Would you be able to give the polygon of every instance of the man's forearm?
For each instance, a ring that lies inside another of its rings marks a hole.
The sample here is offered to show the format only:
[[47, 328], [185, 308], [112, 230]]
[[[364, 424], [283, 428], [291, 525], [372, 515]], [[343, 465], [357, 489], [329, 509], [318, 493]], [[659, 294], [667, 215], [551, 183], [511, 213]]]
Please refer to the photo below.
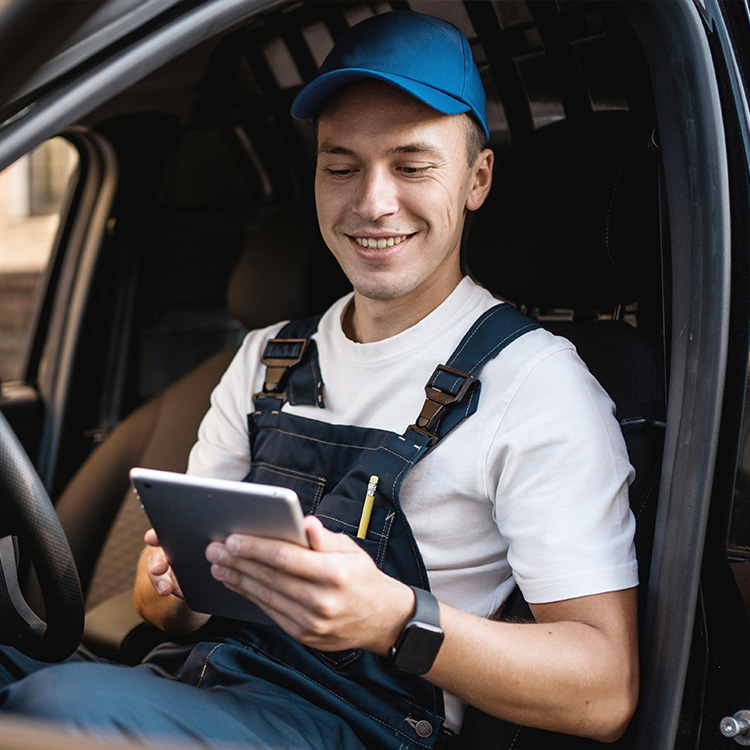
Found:
[[588, 737], [601, 741], [613, 741], [625, 730], [635, 708], [638, 690], [638, 674], [635, 635], [627, 635], [628, 631], [635, 632], [633, 592], [616, 592], [573, 600], [587, 604], [592, 598], [595, 604], [604, 602], [615, 610], [608, 622], [613, 623], [619, 617], [620, 623], [607, 628], [607, 620], [518, 623], [492, 622], [441, 605], [441, 619], [446, 636], [436, 662], [427, 677], [436, 684], [486, 712], [521, 724]]

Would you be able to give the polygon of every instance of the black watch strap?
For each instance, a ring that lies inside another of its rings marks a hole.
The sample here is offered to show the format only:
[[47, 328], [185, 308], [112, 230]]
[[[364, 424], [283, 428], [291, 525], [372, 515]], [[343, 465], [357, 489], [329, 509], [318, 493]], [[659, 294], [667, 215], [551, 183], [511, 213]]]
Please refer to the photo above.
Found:
[[440, 627], [440, 614], [438, 601], [432, 593], [424, 589], [410, 586], [415, 595], [415, 610], [410, 622], [416, 621], [431, 624]]
[[410, 587], [415, 594], [415, 611], [402, 631], [396, 644], [391, 650], [391, 660], [395, 667], [402, 671], [414, 674], [424, 674], [430, 670], [438, 653], [444, 637], [440, 622], [440, 614], [438, 601], [431, 592], [415, 587]]

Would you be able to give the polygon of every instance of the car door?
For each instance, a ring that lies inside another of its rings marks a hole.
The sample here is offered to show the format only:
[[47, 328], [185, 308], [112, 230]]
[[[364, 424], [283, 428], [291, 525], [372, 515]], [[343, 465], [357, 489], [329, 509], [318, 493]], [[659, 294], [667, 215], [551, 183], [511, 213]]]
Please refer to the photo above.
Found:
[[[0, 63], [4, 72], [0, 84], [0, 171], [8, 184], [25, 177], [29, 203], [54, 180], [55, 206], [42, 209], [5, 207], [6, 220], [0, 230], [0, 273], [5, 299], [3, 340], [9, 362], [0, 371], [0, 409], [8, 418], [53, 496], [69, 477], [69, 472], [59, 472], [59, 450], [65, 441], [66, 421], [73, 407], [68, 392], [75, 376], [77, 344], [81, 337], [87, 301], [116, 181], [116, 165], [104, 140], [71, 126], [88, 110], [193, 43], [205, 30], [201, 20], [192, 18], [200, 3], [181, 8], [188, 19], [176, 41], [171, 41], [178, 0], [105, 0], [99, 3], [64, 3], [46, 0], [14, 0], [0, 6]], [[49, 169], [31, 171], [45, 154], [68, 153], [65, 177], [52, 176]], [[42, 220], [49, 226], [43, 239], [33, 227]], [[157, 52], [143, 56], [142, 47], [150, 45]], [[229, 10], [238, 13], [236, 3]]]
[[[726, 593], [737, 593], [723, 582], [728, 569], [727, 534], [733, 555], [747, 558], [746, 467], [742, 465], [736, 490], [737, 455], [746, 449], [742, 441], [748, 357], [748, 236], [748, 159], [750, 139], [747, 108], [750, 40], [747, 0], [642, 0], [635, 2], [593, 4], [623, 12], [648, 58], [650, 90], [636, 92], [637, 97], [653, 96], [659, 123], [654, 147], [662, 164], [661, 199], [665, 273], [663, 304], [670, 393], [665, 460], [651, 578], [643, 647], [644, 681], [635, 745], [640, 750], [733, 747], [733, 741], [720, 735], [719, 719], [750, 706], [747, 682], [746, 628]], [[79, 155], [60, 215], [20, 363], [15, 384], [4, 384], [1, 407], [18, 427], [49, 488], [59, 487], [65, 478], [58, 458], [70, 432], [66, 426], [76, 405], [69, 395], [85, 364], [78, 357], [97, 260], [112, 228], [107, 224], [116, 186], [116, 166], [107, 142], [70, 125], [143, 76], [209, 36], [240, 22], [266, 3], [109, 0], [104, 3], [63, 3], [17, 0], [0, 8], [0, 60], [11, 74], [0, 83], [0, 170], [59, 132]], [[471, 1], [465, 7], [487, 37], [485, 61], [491, 69], [496, 56], [509, 88], [503, 104], [514, 119], [512, 74], [526, 65], [528, 83], [538, 81], [527, 54], [505, 63], [500, 47], [510, 39], [521, 50], [544, 35], [530, 22], [519, 24], [516, 38], [501, 28], [494, 37], [479, 22], [485, 17], [497, 24], [493, 4]], [[587, 3], [532, 2], [540, 14]], [[73, 6], [87, 6], [91, 14], [74, 21], [63, 15]], [[545, 116], [561, 117], [546, 95], [537, 98]], [[527, 104], [520, 88], [516, 101]]]

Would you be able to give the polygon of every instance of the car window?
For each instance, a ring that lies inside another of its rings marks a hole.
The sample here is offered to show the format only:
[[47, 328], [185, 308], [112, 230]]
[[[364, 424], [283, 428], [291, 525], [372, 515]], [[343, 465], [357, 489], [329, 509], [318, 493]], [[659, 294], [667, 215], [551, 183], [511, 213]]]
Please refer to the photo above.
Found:
[[62, 138], [54, 138], [42, 144], [32, 152], [18, 160], [0, 173], [0, 381], [21, 379], [25, 346], [31, 331], [35, 301], [51, 254], [69, 179], [77, 163], [77, 153], [70, 143]]

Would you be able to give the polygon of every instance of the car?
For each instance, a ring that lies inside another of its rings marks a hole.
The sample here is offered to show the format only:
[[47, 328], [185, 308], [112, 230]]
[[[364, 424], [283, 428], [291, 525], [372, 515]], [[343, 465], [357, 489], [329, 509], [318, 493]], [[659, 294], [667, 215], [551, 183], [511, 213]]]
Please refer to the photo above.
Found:
[[[497, 163], [491, 201], [470, 218], [464, 251], [466, 272], [573, 342], [614, 400], [638, 477], [630, 495], [638, 520], [642, 681], [638, 712], [619, 746], [631, 750], [715, 750], [750, 744], [750, 418], [747, 402], [750, 333], [750, 5], [747, 0], [394, 0], [387, 2], [284, 0], [106, 0], [96, 3], [5, 0], [0, 15], [0, 201], [25, 199], [0, 221], [0, 492], [10, 513], [3, 516], [1, 638], [50, 659], [60, 659], [80, 641], [112, 658], [131, 662], [160, 636], [138, 621], [130, 603], [133, 572], [147, 522], [129, 489], [126, 472], [135, 464], [181, 472], [212, 388], [247, 329], [322, 311], [348, 287], [323, 245], [313, 219], [314, 129], [288, 116], [293, 95], [312, 78], [334, 40], [362, 17], [409, 7], [449, 20], [466, 32], [488, 93], [488, 117]], [[0, 714], [0, 748], [26, 746], [40, 736], [47, 747], [66, 747], [64, 738]], [[471, 711], [461, 746], [481, 750], [506, 727]], [[551, 739], [521, 731], [516, 747], [541, 747]], [[592, 747], [592, 743], [557, 738], [554, 747]]]

